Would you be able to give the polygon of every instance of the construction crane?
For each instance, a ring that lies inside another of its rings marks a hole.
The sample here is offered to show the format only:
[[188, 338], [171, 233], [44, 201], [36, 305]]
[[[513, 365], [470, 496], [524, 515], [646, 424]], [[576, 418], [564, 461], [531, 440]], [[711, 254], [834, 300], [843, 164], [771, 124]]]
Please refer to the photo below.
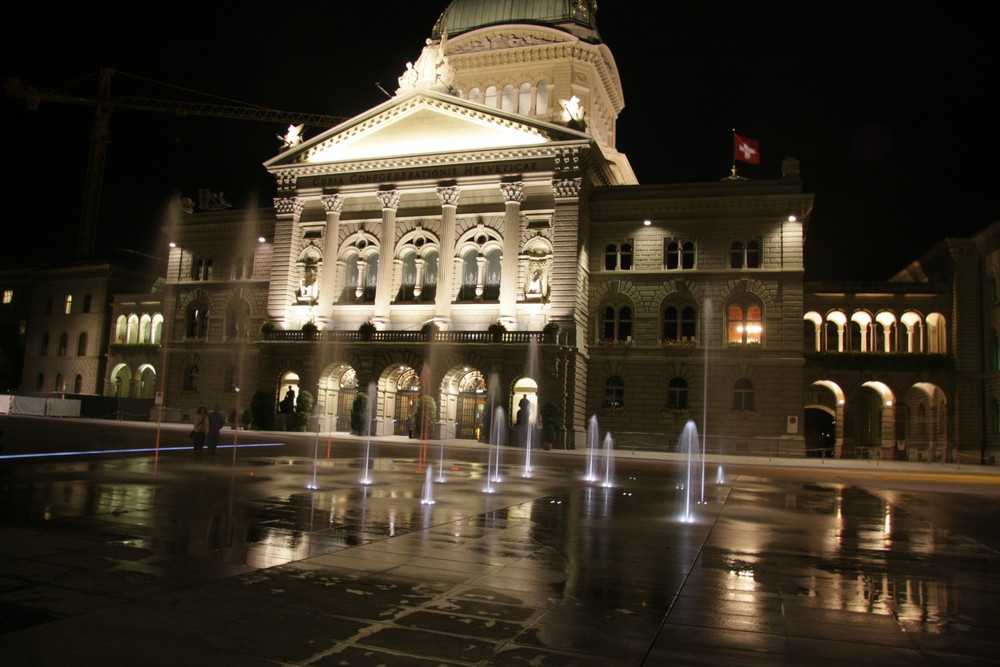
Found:
[[98, 94], [93, 98], [42, 91], [33, 87], [25, 88], [19, 79], [9, 77], [5, 82], [5, 90], [10, 97], [25, 100], [28, 109], [33, 110], [43, 101], [96, 107], [91, 133], [89, 157], [85, 181], [81, 221], [77, 242], [76, 255], [81, 259], [91, 256], [94, 249], [109, 134], [110, 119], [113, 110], [120, 109], [169, 113], [179, 116], [200, 116], [326, 127], [332, 127], [347, 119], [340, 116], [283, 111], [262, 107], [179, 101], [127, 96], [111, 99], [111, 80], [116, 71], [110, 68], [102, 68], [99, 73]]

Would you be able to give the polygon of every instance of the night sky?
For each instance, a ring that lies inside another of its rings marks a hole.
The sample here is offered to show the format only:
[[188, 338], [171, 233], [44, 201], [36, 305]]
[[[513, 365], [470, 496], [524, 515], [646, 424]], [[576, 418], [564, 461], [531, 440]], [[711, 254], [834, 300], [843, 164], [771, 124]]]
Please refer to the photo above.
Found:
[[[628, 155], [642, 184], [715, 181], [729, 174], [732, 128], [759, 140], [764, 163], [739, 169], [748, 178], [778, 178], [783, 157], [799, 157], [806, 190], [817, 198], [807, 238], [807, 279], [884, 280], [945, 236], [970, 236], [1000, 217], [996, 88], [1000, 15], [995, 3], [909, 4], [897, 9], [804, 3], [657, 3], [649, 10], [637, 4], [603, 0], [597, 17], [602, 37], [617, 58], [627, 104], [618, 121], [618, 148]], [[326, 3], [289, 5], [220, 1], [163, 5], [130, 3], [83, 4], [67, 8], [48, 3], [6, 11], [0, 47], [2, 74], [41, 89], [94, 97], [100, 67], [117, 69], [111, 94], [208, 101], [201, 91], [228, 102], [350, 117], [386, 100], [376, 81], [392, 93], [407, 60], [415, 60], [445, 2]], [[157, 253], [163, 205], [175, 191], [196, 199], [199, 187], [223, 192], [235, 207], [271, 202], [274, 182], [260, 164], [277, 153], [283, 125], [122, 110], [113, 113], [101, 209], [99, 247], [124, 246]], [[5, 95], [1, 100], [5, 203], [1, 257], [4, 267], [23, 260], [72, 258], [79, 218], [93, 108], [44, 102], [35, 112]]]

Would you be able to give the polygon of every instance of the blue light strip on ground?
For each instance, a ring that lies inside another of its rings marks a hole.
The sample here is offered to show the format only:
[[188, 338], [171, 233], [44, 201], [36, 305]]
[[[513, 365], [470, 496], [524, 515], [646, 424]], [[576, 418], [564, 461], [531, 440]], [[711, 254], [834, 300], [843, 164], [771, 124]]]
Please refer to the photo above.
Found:
[[[11, 459], [53, 457], [92, 454], [139, 453], [144, 452], [155, 452], [157, 448], [139, 448], [133, 449], [93, 450], [66, 452], [36, 453], [26, 454], [0, 455], [0, 460]], [[265, 447], [284, 446], [284, 443], [255, 443], [235, 446], [240, 448], [251, 447]], [[189, 445], [184, 447], [161, 447], [158, 451], [189, 451], [194, 452]], [[219, 445], [217, 449], [233, 448], [235, 445]]]

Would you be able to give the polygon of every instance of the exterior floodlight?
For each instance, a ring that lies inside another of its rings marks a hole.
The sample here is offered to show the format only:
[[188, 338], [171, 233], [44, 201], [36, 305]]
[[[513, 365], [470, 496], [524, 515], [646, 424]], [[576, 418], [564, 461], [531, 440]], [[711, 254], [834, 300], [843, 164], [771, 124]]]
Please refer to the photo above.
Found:
[[643, 221], [644, 226], [649, 226], [652, 224], [651, 221], [652, 220], [647, 219]]
[[176, 247], [176, 243], [174, 242], [169, 242], [168, 245], [170, 248], [174, 248]]
[[789, 222], [793, 222], [797, 221], [797, 217], [793, 215], [788, 216], [788, 220]]
[[257, 238], [259, 243], [263, 243], [266, 241], [265, 237], [261, 236]]

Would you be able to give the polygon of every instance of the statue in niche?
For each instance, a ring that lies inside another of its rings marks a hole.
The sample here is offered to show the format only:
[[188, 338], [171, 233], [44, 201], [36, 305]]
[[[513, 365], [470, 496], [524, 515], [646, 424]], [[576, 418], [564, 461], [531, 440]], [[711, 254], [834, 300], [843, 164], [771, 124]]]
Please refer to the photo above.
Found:
[[529, 281], [528, 288], [528, 293], [541, 295], [541, 278], [542, 276], [541, 271], [536, 269], [533, 273]]
[[302, 277], [300, 278], [297, 299], [300, 302], [313, 302], [318, 296], [318, 269], [315, 260], [310, 258], [304, 262]]

